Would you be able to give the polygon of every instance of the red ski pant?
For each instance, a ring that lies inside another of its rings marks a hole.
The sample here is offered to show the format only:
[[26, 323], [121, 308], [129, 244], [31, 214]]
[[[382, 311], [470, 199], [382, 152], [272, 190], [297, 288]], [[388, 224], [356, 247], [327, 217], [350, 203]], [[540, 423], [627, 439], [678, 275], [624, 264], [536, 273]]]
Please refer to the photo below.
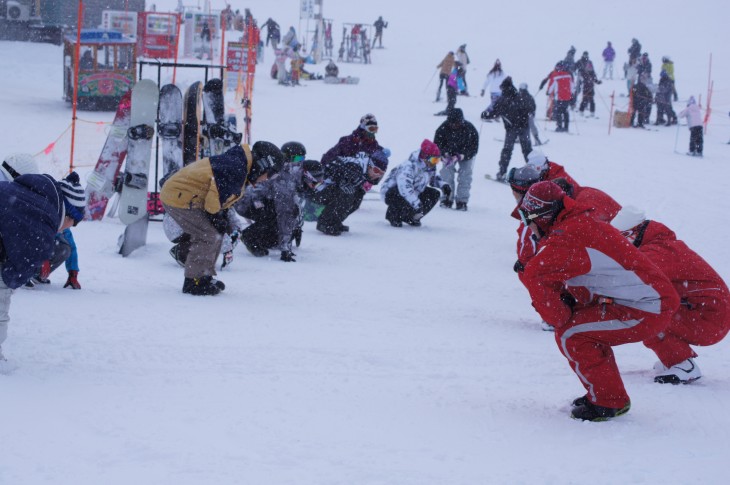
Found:
[[566, 324], [555, 329], [555, 338], [560, 350], [583, 385], [591, 402], [597, 405], [616, 409], [624, 407], [630, 400], [626, 391], [616, 363], [612, 347], [623, 344], [642, 341], [657, 334], [666, 328], [676, 307], [667, 305], [663, 301], [659, 315], [616, 304], [593, 304], [576, 310], [571, 318]]
[[707, 297], [703, 298], [693, 297], [690, 304], [682, 304], [672, 318], [669, 325], [665, 330], [643, 342], [645, 346], [654, 351], [664, 366], [670, 367], [697, 355], [689, 345], [706, 346], [716, 344], [724, 338], [730, 330], [730, 298], [725, 296], [720, 298]]

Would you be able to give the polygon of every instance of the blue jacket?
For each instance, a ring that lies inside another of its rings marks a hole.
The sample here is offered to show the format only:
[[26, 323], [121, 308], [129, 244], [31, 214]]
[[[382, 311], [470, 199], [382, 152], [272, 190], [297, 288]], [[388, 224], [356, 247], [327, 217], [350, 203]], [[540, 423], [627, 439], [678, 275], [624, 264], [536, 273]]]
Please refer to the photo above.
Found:
[[49, 260], [53, 253], [55, 235], [59, 231], [64, 213], [63, 196], [55, 180], [49, 175], [28, 174], [20, 176], [12, 182], [0, 182], [0, 237], [4, 246], [5, 260], [2, 264], [2, 279], [9, 288], [17, 288], [25, 284], [33, 275], [45, 260]]

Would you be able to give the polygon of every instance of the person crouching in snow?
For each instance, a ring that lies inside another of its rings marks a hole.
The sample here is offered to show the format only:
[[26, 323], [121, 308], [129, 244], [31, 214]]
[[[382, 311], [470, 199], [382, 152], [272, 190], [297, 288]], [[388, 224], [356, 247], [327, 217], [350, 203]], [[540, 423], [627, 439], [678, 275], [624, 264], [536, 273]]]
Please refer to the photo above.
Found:
[[380, 149], [369, 155], [365, 152], [361, 152], [354, 156], [340, 156], [325, 166], [325, 177], [323, 183], [318, 186], [312, 197], [312, 201], [325, 206], [318, 220], [316, 229], [326, 235], [337, 236], [349, 231], [349, 227], [343, 224], [344, 220], [359, 208], [364, 193], [363, 184], [377, 185], [385, 174], [388, 164], [388, 158], [384, 150]]
[[554, 326], [556, 343], [585, 389], [585, 394], [573, 401], [572, 417], [579, 420], [602, 421], [627, 413], [631, 404], [619, 371], [612, 347], [623, 344], [644, 341], [665, 330], [679, 307], [680, 299], [669, 278], [660, 271], [651, 260], [630, 243], [613, 227], [592, 217], [590, 209], [567, 196], [559, 186], [548, 180], [531, 185], [518, 208], [520, 217], [538, 239], [539, 250], [524, 267], [523, 281], [529, 292], [533, 306], [546, 322]]
[[654, 366], [656, 373], [654, 381], [663, 384], [686, 384], [700, 378], [702, 374], [694, 359], [697, 355], [690, 345], [707, 346], [717, 344], [730, 332], [730, 291], [721, 277], [704, 259], [676, 237], [675, 233], [664, 225], [656, 221], [645, 219], [643, 211], [627, 206], [611, 221], [612, 225], [655, 264], [671, 281], [680, 298], [680, 306], [666, 329], [643, 342], [645, 346], [654, 351], [659, 360]]
[[385, 217], [393, 227], [402, 227], [403, 222], [412, 226], [421, 227], [421, 219], [430, 212], [439, 200], [441, 193], [436, 187], [440, 188], [448, 198], [452, 192], [450, 186], [443, 181], [436, 171], [436, 167], [441, 159], [439, 148], [431, 141], [426, 139], [422, 142], [420, 150], [412, 152], [409, 159], [393, 169], [385, 180], [380, 195], [388, 207]]
[[278, 148], [268, 142], [257, 142], [253, 147], [237, 145], [223, 154], [201, 159], [186, 166], [172, 175], [163, 185], [160, 196], [166, 212], [180, 225], [184, 232], [190, 235], [190, 248], [185, 264], [185, 276], [182, 292], [188, 294], [205, 296], [216, 295], [225, 289], [224, 283], [213, 278], [216, 274], [215, 265], [223, 240], [223, 235], [229, 231], [228, 209], [243, 195], [245, 185], [252, 184], [267, 178], [277, 158], [280, 162], [284, 159]]

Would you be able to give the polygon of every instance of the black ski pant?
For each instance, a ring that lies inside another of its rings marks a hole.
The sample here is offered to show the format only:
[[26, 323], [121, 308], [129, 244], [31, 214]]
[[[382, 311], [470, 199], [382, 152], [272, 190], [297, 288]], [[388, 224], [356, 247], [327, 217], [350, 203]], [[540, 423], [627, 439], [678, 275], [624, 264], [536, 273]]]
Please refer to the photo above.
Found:
[[449, 76], [448, 74], [440, 73], [439, 76], [439, 85], [438, 87], [436, 100], [439, 101], [440, 99], [441, 91], [443, 86], [447, 81]]
[[591, 113], [595, 113], [595, 107], [594, 94], [592, 93], [588, 94], [584, 92], [582, 100], [578, 110], [582, 113], [587, 107]]
[[357, 187], [353, 192], [346, 192], [336, 185], [331, 185], [321, 191], [316, 193], [311, 199], [315, 202], [325, 206], [318, 220], [318, 227], [322, 227], [328, 230], [336, 231], [340, 229], [345, 219], [359, 208], [365, 194], [365, 190], [361, 187]]
[[530, 137], [529, 126], [518, 128], [514, 128], [506, 129], [504, 144], [501, 154], [499, 164], [499, 173], [503, 175], [506, 174], [511, 158], [514, 145], [516, 140], [519, 139], [523, 155], [526, 161], [528, 154], [532, 151], [532, 147]]
[[454, 108], [456, 103], [457, 93], [456, 89], [452, 87], [447, 84], [446, 88], [447, 100], [447, 104], [446, 111], [447, 115]]
[[[412, 206], [400, 193], [397, 187], [393, 187], [386, 193], [385, 202], [388, 207], [385, 217], [388, 221], [399, 222], [413, 222], [413, 218], [417, 211]], [[424, 191], [419, 194], [419, 199], [421, 203], [421, 212], [425, 215], [429, 213], [439, 200], [441, 194], [440, 191], [432, 187], [426, 187]]]
[[670, 102], [657, 102], [657, 113], [656, 124], [660, 124], [664, 122], [664, 117], [666, 114], [667, 120], [667, 124], [671, 124], [677, 121], [677, 117], [674, 111]]
[[691, 153], [695, 153], [702, 154], [703, 150], [703, 126], [696, 126], [690, 128], [690, 137], [689, 148]]
[[557, 100], [554, 106], [554, 114], [555, 120], [557, 124], [557, 129], [561, 131], [569, 131], [569, 117], [568, 108], [570, 104], [569, 100], [565, 101]]
[[277, 218], [277, 214], [273, 201], [265, 200], [263, 208], [258, 209], [254, 209], [247, 212], [244, 217], [254, 222], [241, 231], [241, 239], [247, 247], [252, 247], [258, 249], [269, 249], [277, 246], [279, 237]]

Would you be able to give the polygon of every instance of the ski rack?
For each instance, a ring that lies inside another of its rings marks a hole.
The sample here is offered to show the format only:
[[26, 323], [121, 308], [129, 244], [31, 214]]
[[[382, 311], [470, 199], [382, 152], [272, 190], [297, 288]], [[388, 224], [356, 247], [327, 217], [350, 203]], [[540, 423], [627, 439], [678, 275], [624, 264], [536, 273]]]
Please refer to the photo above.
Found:
[[[225, 65], [193, 64], [170, 62], [163, 62], [158, 60], [150, 61], [143, 61], [138, 61], [139, 66], [138, 73], [138, 79], [141, 80], [143, 72], [143, 65], [157, 66], [157, 81], [158, 89], [161, 88], [161, 70], [163, 67], [184, 68], [196, 68], [204, 70], [204, 83], [208, 81], [209, 75], [209, 70], [220, 69], [220, 79], [223, 80], [225, 71], [229, 67]], [[153, 201], [152, 210], [148, 210], [148, 216], [154, 216], [162, 214], [159, 208], [162, 205], [156, 202], [159, 200], [159, 189], [158, 185], [159, 177], [159, 135], [156, 131], [155, 150], [155, 185], [154, 192], [151, 193], [151, 200]], [[159, 122], [159, 105], [156, 120], [156, 127]], [[149, 219], [153, 221], [158, 219]]]
[[[363, 51], [366, 43], [368, 48], [371, 41], [369, 35], [374, 29], [372, 24], [362, 23], [342, 23], [343, 28], [341, 48], [345, 49], [342, 60], [338, 57], [338, 61], [343, 62], [359, 62], [366, 63], [366, 56]], [[351, 31], [358, 25], [360, 26], [360, 32], [355, 39]]]

